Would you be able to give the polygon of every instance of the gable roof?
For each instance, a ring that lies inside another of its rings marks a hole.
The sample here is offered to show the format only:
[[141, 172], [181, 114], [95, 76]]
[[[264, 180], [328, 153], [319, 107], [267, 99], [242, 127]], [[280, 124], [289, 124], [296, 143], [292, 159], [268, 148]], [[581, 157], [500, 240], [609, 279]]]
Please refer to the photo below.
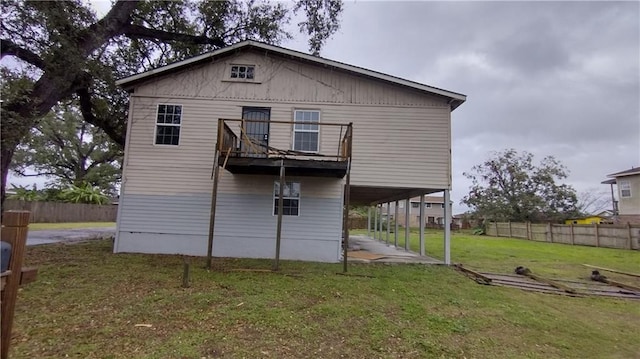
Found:
[[162, 76], [185, 68], [193, 65], [209, 61], [221, 56], [230, 54], [241, 49], [257, 49], [312, 63], [323, 66], [339, 69], [358, 75], [394, 84], [419, 90], [429, 94], [441, 96], [447, 98], [451, 106], [452, 111], [466, 101], [466, 95], [453, 92], [393, 76], [359, 67], [281, 47], [268, 44], [252, 40], [246, 40], [241, 42], [200, 55], [170, 64], [138, 74], [117, 80], [115, 84], [127, 88], [131, 88], [136, 84], [154, 77]]
[[640, 174], [640, 167], [636, 167], [634, 168], [632, 167], [631, 169], [615, 173], [607, 175], [607, 177], [613, 178]]

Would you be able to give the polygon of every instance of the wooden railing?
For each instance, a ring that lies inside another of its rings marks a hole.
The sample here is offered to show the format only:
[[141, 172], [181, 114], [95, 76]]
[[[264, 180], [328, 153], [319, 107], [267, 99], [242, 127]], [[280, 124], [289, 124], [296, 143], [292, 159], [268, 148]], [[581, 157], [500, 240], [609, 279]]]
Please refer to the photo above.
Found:
[[[347, 161], [351, 154], [353, 127], [351, 123], [347, 124], [335, 123], [312, 123], [321, 129], [324, 127], [340, 127], [340, 134], [336, 140], [338, 149], [335, 155], [325, 153], [300, 151], [287, 148], [278, 148], [266, 145], [250, 137], [245, 131], [245, 124], [250, 123], [287, 124], [294, 126], [300, 122], [289, 121], [267, 120], [227, 119], [218, 119], [218, 150], [222, 156], [229, 157], [258, 157], [281, 158], [296, 158], [300, 157], [339, 161]], [[234, 132], [228, 123], [238, 123], [239, 133]], [[327, 142], [326, 137], [323, 135], [323, 142]]]

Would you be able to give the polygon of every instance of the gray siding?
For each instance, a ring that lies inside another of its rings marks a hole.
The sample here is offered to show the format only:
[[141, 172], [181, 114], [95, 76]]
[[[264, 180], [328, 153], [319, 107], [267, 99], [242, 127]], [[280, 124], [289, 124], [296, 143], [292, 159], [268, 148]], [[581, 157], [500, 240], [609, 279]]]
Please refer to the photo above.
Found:
[[[118, 240], [115, 248], [117, 252], [174, 253], [197, 255], [205, 255], [208, 236], [208, 227], [210, 203], [210, 194], [202, 193], [195, 195], [176, 195], [170, 196], [129, 194], [121, 203], [122, 209], [120, 214]], [[273, 179], [264, 179], [255, 185], [259, 188], [269, 187], [270, 192], [261, 194], [219, 193], [218, 200], [214, 245], [214, 256], [272, 258], [274, 254], [277, 217], [272, 214], [273, 208]], [[301, 181], [300, 216], [283, 216], [282, 258], [334, 262], [338, 260], [341, 237], [341, 197], [329, 198], [317, 198], [307, 195], [313, 193], [312, 184]]]

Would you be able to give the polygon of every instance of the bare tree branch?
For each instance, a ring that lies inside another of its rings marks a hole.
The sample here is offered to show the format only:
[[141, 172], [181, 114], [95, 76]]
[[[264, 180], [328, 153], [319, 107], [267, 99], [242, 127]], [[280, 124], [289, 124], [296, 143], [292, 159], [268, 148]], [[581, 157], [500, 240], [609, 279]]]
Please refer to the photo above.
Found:
[[1, 46], [0, 53], [0, 59], [7, 55], [14, 56], [18, 58], [43, 70], [44, 70], [46, 65], [44, 61], [40, 57], [40, 56], [33, 52], [20, 46], [12, 41], [7, 39], [0, 39]]
[[93, 112], [93, 106], [91, 100], [91, 95], [87, 87], [77, 90], [76, 92], [79, 97], [80, 110], [84, 120], [91, 124], [103, 129], [107, 135], [124, 148], [125, 140], [125, 135], [117, 125], [118, 122], [111, 118], [106, 119], [97, 117]]
[[210, 38], [206, 36], [199, 36], [152, 29], [138, 25], [130, 24], [125, 24], [123, 31], [124, 35], [130, 38], [153, 40], [160, 40], [164, 42], [183, 42], [195, 44], [207, 44], [222, 47], [226, 46], [226, 44], [221, 38]]

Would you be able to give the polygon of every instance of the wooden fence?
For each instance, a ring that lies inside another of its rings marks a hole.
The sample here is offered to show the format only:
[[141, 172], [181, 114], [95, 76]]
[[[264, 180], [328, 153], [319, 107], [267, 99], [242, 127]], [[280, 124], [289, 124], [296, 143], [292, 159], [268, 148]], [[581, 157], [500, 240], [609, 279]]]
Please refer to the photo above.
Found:
[[558, 224], [541, 224], [506, 222], [492, 222], [487, 224], [486, 233], [491, 236], [519, 238], [537, 241], [575, 245], [602, 247], [623, 249], [640, 250], [640, 225], [636, 224], [615, 225], [615, 224], [572, 225]]
[[53, 223], [76, 222], [115, 222], [117, 217], [117, 205], [100, 205], [52, 202], [46, 202], [36, 201], [32, 202], [16, 200], [10, 200], [6, 199], [2, 210], [27, 210], [31, 212], [30, 223]]

